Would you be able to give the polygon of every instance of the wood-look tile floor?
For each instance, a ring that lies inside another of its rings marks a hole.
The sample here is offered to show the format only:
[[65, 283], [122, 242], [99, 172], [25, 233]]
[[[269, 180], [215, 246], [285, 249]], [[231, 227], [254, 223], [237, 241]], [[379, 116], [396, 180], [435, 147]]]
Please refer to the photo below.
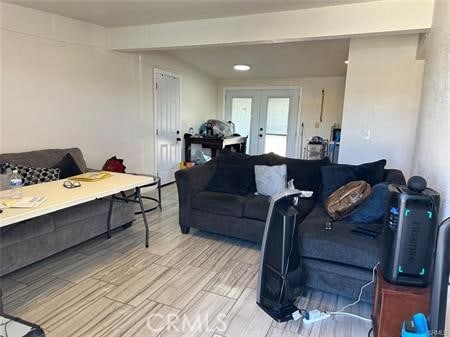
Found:
[[[157, 337], [176, 336], [230, 337], [236, 336], [275, 337], [313, 336], [318, 337], [366, 337], [371, 324], [345, 317], [334, 318], [309, 326], [302, 326], [298, 320], [279, 325], [256, 306], [256, 285], [260, 250], [257, 244], [194, 230], [188, 235], [181, 234], [178, 225], [178, 204], [176, 186], [172, 184], [162, 189], [163, 211], [155, 211], [149, 214], [151, 234], [149, 249], [144, 247], [144, 227], [140, 218], [128, 229], [115, 231], [111, 240], [99, 237], [6, 276], [2, 280], [5, 312], [41, 325], [49, 337], [93, 336], [126, 336]], [[317, 291], [309, 291], [300, 303], [305, 308], [312, 309], [335, 310], [349, 303], [349, 299]], [[354, 313], [369, 317], [372, 308], [367, 304], [359, 304], [352, 309]]]

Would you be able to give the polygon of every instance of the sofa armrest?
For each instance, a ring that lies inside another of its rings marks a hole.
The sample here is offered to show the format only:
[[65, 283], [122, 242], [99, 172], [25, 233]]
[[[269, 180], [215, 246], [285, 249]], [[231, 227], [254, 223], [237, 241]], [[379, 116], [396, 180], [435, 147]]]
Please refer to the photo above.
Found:
[[385, 169], [384, 174], [383, 180], [386, 182], [393, 184], [405, 185], [406, 183], [405, 178], [401, 170], [395, 169]]
[[182, 170], [180, 170], [175, 173], [175, 177], [178, 190], [179, 204], [179, 218], [180, 226], [184, 226], [189, 227], [189, 217], [191, 206], [191, 200], [194, 195], [205, 189], [216, 168], [216, 164], [213, 160], [205, 164]]

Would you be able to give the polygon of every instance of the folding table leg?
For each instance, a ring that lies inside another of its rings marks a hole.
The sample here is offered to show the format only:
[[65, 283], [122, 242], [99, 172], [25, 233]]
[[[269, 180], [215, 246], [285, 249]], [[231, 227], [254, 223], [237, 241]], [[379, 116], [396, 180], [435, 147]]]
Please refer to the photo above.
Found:
[[110, 239], [111, 237], [111, 220], [113, 205], [113, 196], [111, 196], [109, 207], [107, 223], [107, 238]]
[[141, 196], [141, 192], [140, 187], [136, 187], [136, 196], [138, 200], [145, 227], [146, 235], [145, 243], [145, 247], [149, 247], [149, 228], [145, 211], [143, 203]]
[[161, 183], [159, 179], [157, 187], [158, 189], [158, 206], [161, 211], [162, 211], [162, 206], [161, 191]]

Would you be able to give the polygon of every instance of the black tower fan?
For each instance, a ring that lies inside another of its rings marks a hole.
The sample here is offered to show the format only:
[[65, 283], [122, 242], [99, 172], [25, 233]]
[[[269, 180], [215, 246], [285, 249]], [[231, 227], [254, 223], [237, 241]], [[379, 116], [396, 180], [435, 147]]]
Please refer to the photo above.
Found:
[[298, 311], [294, 304], [296, 299], [301, 295], [302, 289], [302, 280], [301, 259], [299, 251], [299, 246], [297, 220], [298, 213], [294, 206], [297, 204], [300, 191], [291, 189], [272, 196], [264, 232], [261, 253], [261, 260], [258, 283], [257, 294], [257, 304], [274, 319], [280, 322], [287, 321], [293, 318], [292, 314]]

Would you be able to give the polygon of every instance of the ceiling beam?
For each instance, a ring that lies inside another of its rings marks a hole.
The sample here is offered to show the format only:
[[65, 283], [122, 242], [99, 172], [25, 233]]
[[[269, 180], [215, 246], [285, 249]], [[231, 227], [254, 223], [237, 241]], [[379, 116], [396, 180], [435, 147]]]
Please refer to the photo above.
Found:
[[431, 26], [434, 0], [379, 0], [359, 3], [299, 10], [232, 17], [157, 24], [127, 27], [113, 28], [109, 29], [109, 43], [111, 49], [120, 50], [145, 50], [200, 46], [226, 45], [296, 41], [382, 34], [418, 33], [427, 31]]

